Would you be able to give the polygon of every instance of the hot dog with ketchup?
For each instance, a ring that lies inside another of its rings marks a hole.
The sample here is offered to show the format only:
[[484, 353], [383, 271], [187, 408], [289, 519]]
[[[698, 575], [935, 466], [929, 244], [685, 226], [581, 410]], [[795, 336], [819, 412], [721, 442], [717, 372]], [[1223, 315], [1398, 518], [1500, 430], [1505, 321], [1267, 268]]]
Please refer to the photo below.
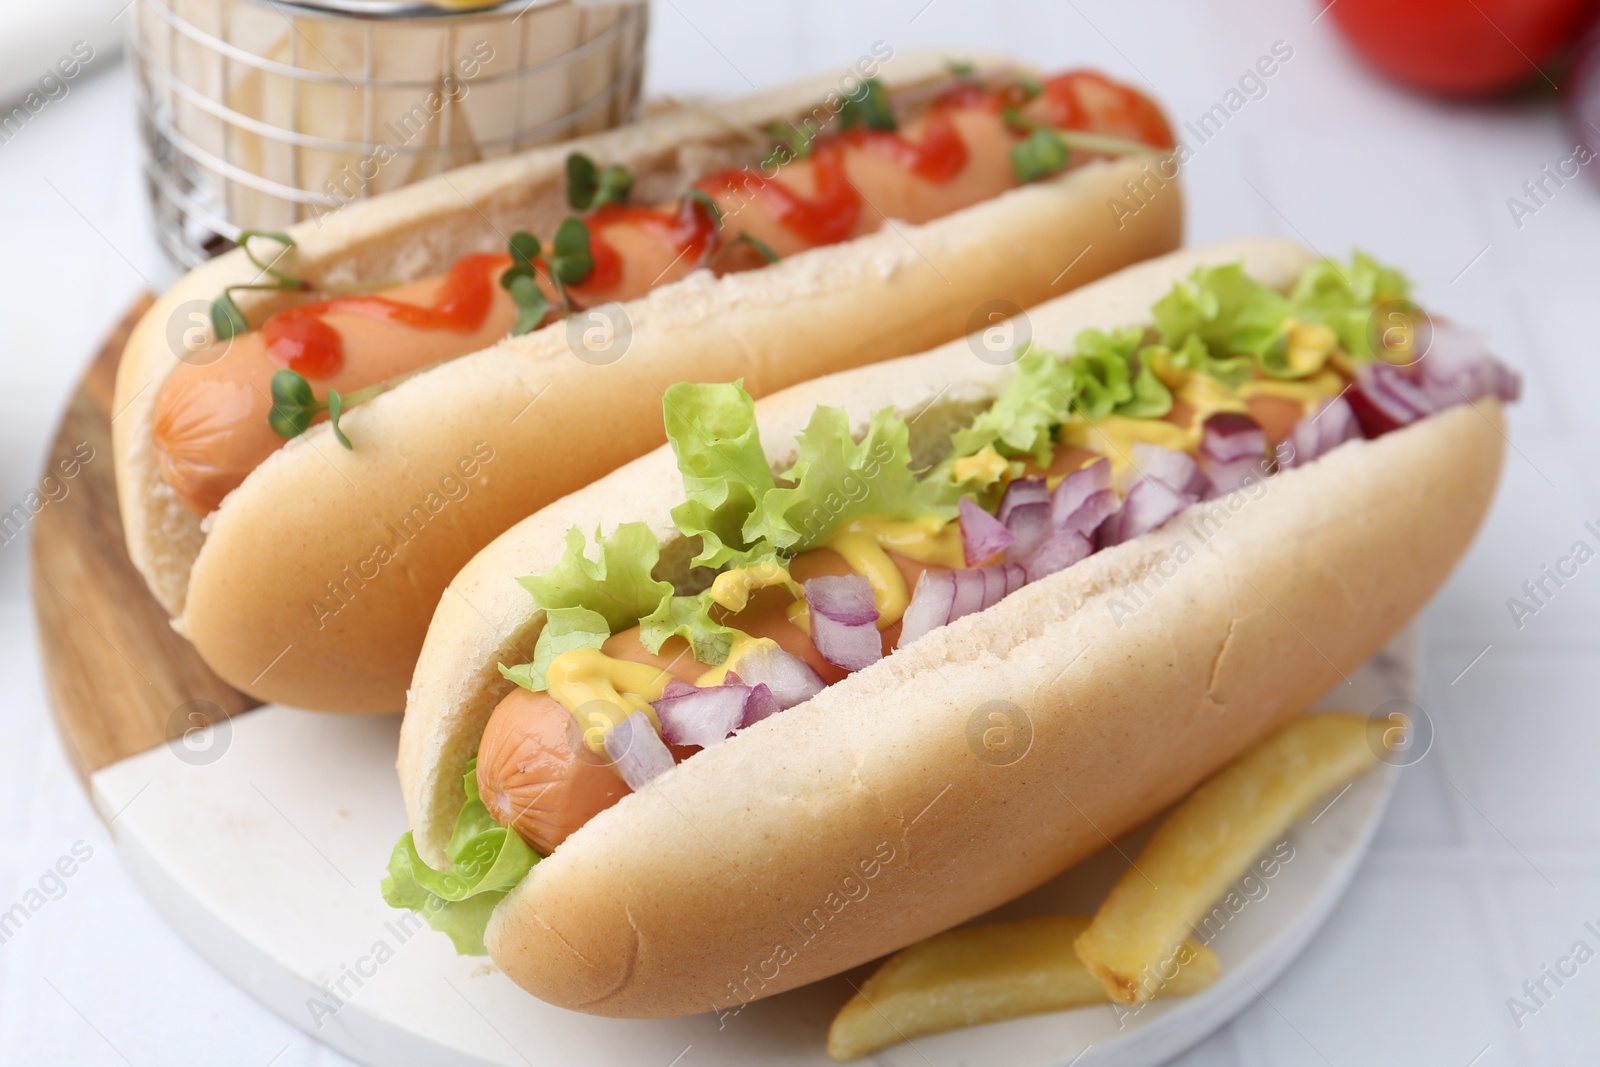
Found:
[[[878, 82], [868, 83], [877, 111], [845, 128], [820, 131], [804, 146], [804, 158], [775, 144], [781, 163], [770, 178], [736, 167], [697, 178], [692, 193], [658, 206], [606, 203], [582, 215], [591, 266], [566, 292], [573, 307], [631, 301], [704, 267], [723, 273], [876, 232], [886, 218], [924, 224], [1096, 156], [1082, 150], [1052, 170], [1013, 158], [1013, 150], [1039, 131], [1096, 134], [1154, 148], [1171, 148], [1172, 135], [1160, 112], [1135, 90], [1088, 71], [1069, 71], [1037, 83], [1025, 78], [959, 78], [920, 107], [898, 107]], [[499, 282], [512, 257], [482, 253], [460, 259], [447, 274], [364, 295], [339, 296], [277, 312], [257, 330], [223, 341], [228, 359], [202, 352], [176, 370], [160, 391], [153, 436], [165, 481], [196, 513], [207, 514], [284, 440], [270, 425], [272, 376], [281, 369], [295, 371], [317, 388], [350, 393], [490, 345], [511, 330], [519, 315], [513, 295]], [[535, 273], [552, 318], [558, 315], [561, 295], [546, 267]]]
[[[1040, 78], [996, 61], [952, 71], [942, 57], [897, 57], [845, 95], [822, 82], [715, 109], [689, 109], [628, 129], [486, 165], [341, 211], [316, 231], [247, 236], [237, 255], [190, 276], [147, 317], [119, 376], [119, 481], [131, 556], [208, 663], [230, 683], [256, 696], [328, 711], [380, 711], [398, 708], [433, 605], [460, 564], [535, 502], [552, 500], [660, 442], [652, 417], [661, 386], [695, 371], [742, 377], [756, 395], [826, 372], [927, 346], [966, 331], [971, 318], [1026, 305], [1177, 243], [1179, 192], [1151, 166], [1172, 137], [1158, 109], [1136, 91], [1086, 70]], [[211, 301], [217, 341], [174, 360], [167, 323], [196, 297]], [[1108, 197], [1141, 180], [1149, 203], [1131, 218], [1106, 211]]]
[[[1033, 340], [1006, 369], [981, 363], [964, 343], [811, 382], [756, 404], [735, 384], [671, 386], [662, 397], [668, 445], [515, 526], [472, 561], [434, 617], [402, 728], [399, 768], [413, 828], [394, 849], [384, 890], [391, 904], [419, 910], [463, 951], [486, 951], [522, 987], [562, 1007], [615, 1016], [673, 1015], [728, 1007], [839, 971], [977, 915], [1035, 886], [1160, 810], [1306, 704], [1384, 644], [1443, 580], [1488, 506], [1503, 449], [1500, 403], [1516, 399], [1520, 383], [1470, 331], [1430, 316], [1411, 300], [1405, 276], [1362, 255], [1336, 264], [1279, 241], [1249, 241], [1168, 255], [1031, 311]], [[832, 905], [846, 875], [872, 888]]]

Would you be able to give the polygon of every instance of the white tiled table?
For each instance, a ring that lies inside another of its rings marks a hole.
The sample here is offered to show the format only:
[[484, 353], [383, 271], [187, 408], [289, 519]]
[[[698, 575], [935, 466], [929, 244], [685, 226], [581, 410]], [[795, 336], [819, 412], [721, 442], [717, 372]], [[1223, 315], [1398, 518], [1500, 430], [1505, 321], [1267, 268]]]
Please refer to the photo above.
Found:
[[[1438, 729], [1434, 750], [1406, 774], [1371, 856], [1340, 910], [1297, 965], [1252, 1008], [1179, 1062], [1187, 1066], [1593, 1064], [1600, 1056], [1600, 960], [1591, 961], [1516, 1026], [1506, 1001], [1581, 940], [1600, 952], [1600, 860], [1600, 718], [1594, 713], [1600, 682], [1600, 561], [1585, 566], [1519, 631], [1505, 602], [1580, 537], [1600, 547], [1583, 522], [1600, 519], [1600, 498], [1586, 464], [1600, 458], [1589, 390], [1599, 391], [1600, 185], [1573, 182], [1518, 230], [1505, 203], [1542, 166], [1570, 155], [1571, 144], [1548, 99], [1470, 108], [1420, 102], [1369, 78], [1304, 0], [1191, 3], [996, 3], [957, 0], [748, 4], [668, 0], [656, 6], [650, 91], [732, 94], [854, 58], [880, 39], [897, 48], [956, 43], [1007, 49], [1049, 68], [1088, 62], [1128, 78], [1146, 78], [1179, 120], [1198, 118], [1278, 39], [1294, 50], [1261, 99], [1250, 102], [1199, 150], [1187, 170], [1191, 243], [1264, 230], [1291, 235], [1342, 256], [1355, 244], [1408, 267], [1430, 305], [1491, 330], [1503, 355], [1527, 372], [1526, 400], [1511, 413], [1514, 445], [1498, 503], [1476, 547], [1426, 616], [1425, 706]], [[48, 725], [25, 595], [25, 544], [0, 545], [0, 909], [16, 901], [77, 841], [93, 853], [52, 901], [0, 948], [0, 1063], [327, 1065], [347, 1062], [259, 1007], [214, 973], [162, 924], [119, 866]], [[137, 181], [129, 74], [120, 67], [80, 81], [0, 152], [0, 497], [8, 506], [31, 487], [49, 432], [87, 356], [136, 291], [163, 278]]]

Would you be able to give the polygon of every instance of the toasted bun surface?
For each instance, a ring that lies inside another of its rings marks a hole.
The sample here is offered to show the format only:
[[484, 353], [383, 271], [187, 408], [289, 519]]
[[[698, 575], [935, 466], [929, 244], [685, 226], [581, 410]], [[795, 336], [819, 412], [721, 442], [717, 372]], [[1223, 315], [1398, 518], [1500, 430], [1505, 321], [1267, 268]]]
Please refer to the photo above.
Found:
[[[452, 575], [495, 535], [538, 508], [661, 443], [660, 391], [679, 380], [744, 380], [757, 397], [824, 373], [917, 351], [966, 332], [978, 306], [995, 299], [1026, 307], [1125, 265], [1174, 248], [1181, 238], [1181, 199], [1172, 184], [1131, 215], [1108, 210], [1127, 179], [1141, 180], [1154, 156], [1091, 164], [919, 227], [895, 224], [870, 237], [797, 255], [760, 271], [714, 279], [704, 271], [627, 306], [633, 337], [620, 361], [600, 367], [577, 357], [561, 323], [426, 372], [349, 413], [342, 422], [357, 449], [345, 452], [322, 424], [272, 455], [203, 522], [183, 507], [159, 476], [150, 430], [155, 398], [176, 361], [170, 326], [186, 306], [254, 273], [238, 250], [195, 271], [154, 305], [135, 331], [119, 372], [115, 442], [119, 492], [131, 556], [177, 624], [225, 681], [257, 697], [326, 711], [379, 712], [399, 709], [434, 606]], [[465, 169], [358, 205], [298, 229], [297, 272], [324, 282], [416, 277], [439, 271], [466, 252], [496, 249], [515, 228], [549, 232], [564, 214], [564, 158], [577, 146], [598, 160], [631, 166], [641, 200], [681, 193], [683, 176], [740, 159], [752, 149], [738, 132], [814, 107], [838, 81], [831, 75], [727, 105], [676, 112], [637, 126]], [[898, 56], [883, 67], [887, 84], [914, 85], [944, 74], [945, 53]], [[274, 306], [264, 301], [247, 309], [256, 322]], [[1015, 65], [989, 56], [979, 66]]]
[[[523, 988], [561, 1007], [630, 1018], [696, 1013], [779, 992], [858, 964], [972, 917], [1036, 886], [1167, 806], [1366, 660], [1424, 604], [1465, 549], [1491, 498], [1503, 447], [1497, 404], [1451, 410], [1373, 442], [1358, 442], [1266, 481], [1257, 495], [1197, 506], [1155, 534], [1105, 551], [935, 632], [801, 705], [733, 737], [599, 815], [540, 863], [496, 911], [486, 938], [495, 961]], [[664, 571], [682, 561], [668, 511], [681, 495], [671, 454], [663, 448], [526, 520], [489, 545], [457, 578], [439, 607], [417, 672], [401, 740], [399, 772], [419, 847], [437, 865], [460, 801], [459, 777], [505, 684], [493, 663], [531, 648], [542, 619], [512, 579], [555, 562], [565, 529], [648, 520], [665, 544]], [[804, 384], [757, 404], [770, 459], [781, 465], [815, 403], [843, 404], [860, 424], [885, 403], [924, 413], [913, 426], [927, 445], [1000, 389], [1006, 375], [960, 345]], [[1241, 260], [1260, 281], [1287, 287], [1312, 257], [1283, 241], [1252, 241], [1171, 254], [1038, 308], [1030, 315], [1035, 338], [1063, 347], [1080, 328], [1142, 322], [1152, 301], [1195, 264]], [[975, 755], [993, 713], [1032, 737], [1022, 758], [1001, 766]]]

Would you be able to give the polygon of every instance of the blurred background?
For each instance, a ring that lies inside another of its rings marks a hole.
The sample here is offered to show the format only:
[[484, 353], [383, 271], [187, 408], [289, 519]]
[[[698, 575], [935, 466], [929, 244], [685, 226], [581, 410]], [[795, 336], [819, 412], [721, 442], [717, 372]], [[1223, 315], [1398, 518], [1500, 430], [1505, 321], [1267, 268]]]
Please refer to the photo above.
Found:
[[[737, 95], [845, 64], [880, 40], [895, 48], [1001, 49], [1049, 71], [1088, 64], [1142, 87], [1164, 105], [1192, 155], [1185, 168], [1188, 244], [1256, 233], [1279, 233], [1341, 258], [1356, 246], [1407, 269], [1424, 305], [1489, 331], [1502, 358], [1525, 373], [1525, 401], [1510, 410], [1512, 447], [1495, 511], [1470, 556], [1426, 614], [1423, 698], [1436, 733], [1432, 751], [1408, 771], [1356, 883], [1302, 960], [1236, 1020], [1179, 1061], [1187, 1067], [1282, 1064], [1593, 1064], [1600, 1041], [1600, 962], [1548, 988], [1531, 1016], [1508, 1004], [1580, 940], [1600, 949], [1600, 718], [1593, 713], [1600, 682], [1600, 567], [1581, 569], [1533, 614], [1515, 618], [1508, 602], [1581, 538], [1600, 544], [1595, 304], [1600, 292], [1600, 168], [1583, 139], [1600, 142], [1600, 104], [1585, 112], [1574, 54], [1593, 5], [1539, 0], [1387, 3], [1359, 0], [1066, 1], [894, 0], [882, 3], [665, 0], [650, 5], [642, 98]], [[63, 896], [0, 946], [0, 1063], [310, 1065], [348, 1062], [260, 1007], [209, 968], [163, 923], [135, 888], [63, 757], [47, 716], [26, 593], [27, 531], [0, 544], [0, 902], [12, 901], [73, 842], [91, 853]], [[0, 10], [0, 95], [27, 118], [0, 125], [0, 194], [6, 233], [0, 271], [0, 499], [8, 508], [34, 488], [52, 430], [88, 360], [136, 296], [169, 283], [185, 244], [159, 241], [141, 167], [136, 81], [124, 39], [132, 13], [120, 0], [64, 0]], [[1266, 54], [1281, 59], [1272, 77], [1243, 80]], [[1228, 118], [1197, 126], [1220, 103]]]

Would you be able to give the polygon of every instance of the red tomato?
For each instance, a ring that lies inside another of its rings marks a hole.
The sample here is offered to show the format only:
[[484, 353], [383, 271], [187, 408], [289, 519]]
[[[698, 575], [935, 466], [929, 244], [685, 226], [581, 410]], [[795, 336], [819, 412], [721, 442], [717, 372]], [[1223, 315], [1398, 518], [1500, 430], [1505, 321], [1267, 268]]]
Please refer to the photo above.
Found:
[[1595, 6], [1594, 0], [1331, 0], [1317, 0], [1369, 64], [1411, 87], [1450, 96], [1477, 96], [1507, 89], [1538, 75], [1534, 65], [1545, 63], [1558, 48], [1576, 38]]

